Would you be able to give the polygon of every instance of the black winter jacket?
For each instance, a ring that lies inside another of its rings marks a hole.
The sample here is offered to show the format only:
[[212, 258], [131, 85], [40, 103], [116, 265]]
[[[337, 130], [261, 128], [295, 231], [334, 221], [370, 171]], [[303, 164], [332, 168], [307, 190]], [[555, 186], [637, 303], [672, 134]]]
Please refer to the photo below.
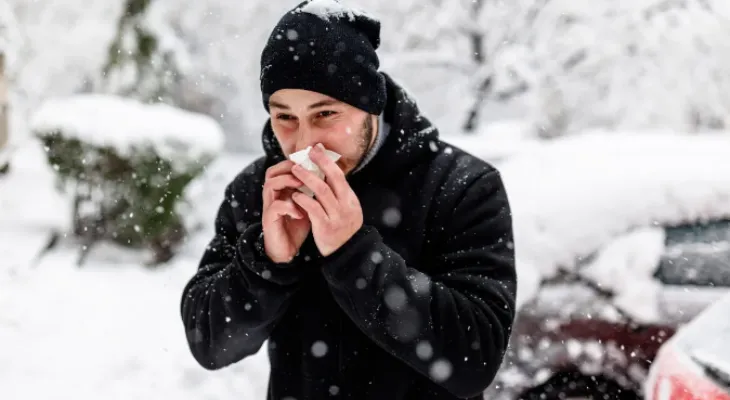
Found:
[[318, 253], [311, 234], [292, 263], [276, 265], [265, 256], [261, 235], [262, 187], [266, 168], [284, 159], [268, 121], [262, 135], [266, 155], [250, 165], [228, 185], [216, 219], [215, 234], [182, 296], [181, 313], [192, 355], [205, 369], [221, 369], [257, 352], [267, 339], [271, 368], [268, 399], [432, 399], [481, 398], [481, 392], [491, 383], [504, 357], [515, 313], [516, 279], [510, 207], [499, 173], [487, 163], [438, 139], [437, 130], [420, 112], [408, 94], [386, 75], [389, 96], [384, 118], [391, 126], [389, 137], [370, 163], [347, 179], [360, 200], [364, 215], [364, 226], [344, 246], [326, 258]]

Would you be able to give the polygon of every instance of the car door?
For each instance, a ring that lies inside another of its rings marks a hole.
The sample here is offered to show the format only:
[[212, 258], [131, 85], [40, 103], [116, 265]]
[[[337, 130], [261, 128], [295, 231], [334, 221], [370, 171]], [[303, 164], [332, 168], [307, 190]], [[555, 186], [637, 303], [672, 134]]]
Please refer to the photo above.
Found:
[[687, 323], [710, 304], [719, 299], [725, 294], [730, 292], [730, 220], [718, 220], [670, 227], [665, 227], [666, 239], [664, 252], [654, 276], [662, 285], [659, 294], [659, 307], [662, 317], [672, 323]]

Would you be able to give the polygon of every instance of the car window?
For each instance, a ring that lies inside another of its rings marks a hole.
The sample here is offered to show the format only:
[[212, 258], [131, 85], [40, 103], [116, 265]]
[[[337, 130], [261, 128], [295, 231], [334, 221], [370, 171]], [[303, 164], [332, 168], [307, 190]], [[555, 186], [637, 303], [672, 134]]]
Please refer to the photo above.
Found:
[[656, 278], [667, 285], [730, 287], [730, 220], [721, 220], [666, 228], [666, 244], [665, 251], [661, 258], [660, 264], [655, 274]]

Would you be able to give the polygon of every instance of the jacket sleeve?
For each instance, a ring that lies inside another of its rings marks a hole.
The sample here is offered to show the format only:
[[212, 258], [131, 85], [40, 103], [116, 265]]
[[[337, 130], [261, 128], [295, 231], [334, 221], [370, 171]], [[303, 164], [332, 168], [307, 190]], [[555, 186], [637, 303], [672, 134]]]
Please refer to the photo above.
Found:
[[184, 287], [181, 303], [181, 313], [189, 346], [193, 356], [202, 367], [212, 370], [225, 367], [257, 352], [268, 337], [277, 321], [285, 311], [297, 287], [299, 276], [294, 261], [290, 264], [279, 264], [273, 262], [264, 254], [261, 223], [257, 221], [247, 224], [243, 221], [234, 221], [233, 206], [237, 206], [230, 184], [226, 191], [226, 197], [219, 209], [215, 224], [215, 235], [204, 252], [197, 272]]
[[418, 265], [407, 265], [402, 257], [386, 245], [377, 230], [369, 226], [362, 227], [349, 242], [329, 256], [323, 273], [337, 302], [361, 330], [378, 345], [457, 397], [477, 396], [489, 386], [501, 364], [507, 347], [515, 312], [516, 281], [511, 214], [506, 194], [499, 173], [493, 171], [476, 180], [462, 196], [443, 235], [447, 240], [439, 246], [438, 256], [429, 266], [430, 276], [420, 272]]

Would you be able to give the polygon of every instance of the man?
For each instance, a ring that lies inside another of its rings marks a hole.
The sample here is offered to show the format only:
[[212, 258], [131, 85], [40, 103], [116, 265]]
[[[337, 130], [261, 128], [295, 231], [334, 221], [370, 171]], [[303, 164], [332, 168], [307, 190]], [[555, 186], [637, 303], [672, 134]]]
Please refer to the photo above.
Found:
[[[268, 399], [435, 399], [478, 398], [495, 376], [506, 349], [515, 311], [516, 280], [510, 208], [499, 174], [491, 165], [439, 140], [436, 128], [420, 113], [413, 99], [386, 74], [378, 71], [379, 22], [363, 13], [349, 9], [334, 0], [305, 1], [281, 18], [263, 51], [261, 82], [264, 104], [270, 115], [263, 132], [265, 155], [251, 164], [228, 185], [216, 219], [215, 235], [202, 258], [199, 269], [183, 291], [181, 311], [192, 355], [205, 369], [220, 369], [256, 353], [267, 339], [271, 364]], [[311, 146], [310, 159], [326, 174], [324, 179], [294, 165], [287, 155]], [[319, 144], [343, 156], [335, 163], [323, 154]], [[314, 198], [298, 191], [303, 187], [311, 189]]]

